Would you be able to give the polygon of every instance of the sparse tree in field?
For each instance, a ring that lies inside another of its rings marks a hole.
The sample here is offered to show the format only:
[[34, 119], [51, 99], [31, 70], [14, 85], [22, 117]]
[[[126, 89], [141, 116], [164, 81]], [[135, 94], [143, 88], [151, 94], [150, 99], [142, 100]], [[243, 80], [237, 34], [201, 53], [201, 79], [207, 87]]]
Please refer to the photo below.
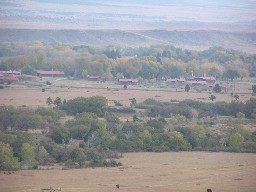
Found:
[[126, 84], [122, 87], [125, 89], [129, 88], [128, 87]]
[[53, 100], [50, 98], [52, 97], [48, 97], [46, 102], [49, 107], [51, 104], [53, 104]]
[[252, 85], [252, 90], [255, 95], [256, 92], [256, 85]]
[[213, 101], [216, 99], [216, 96], [212, 95], [210, 95], [209, 99]]
[[189, 84], [186, 84], [185, 89], [186, 92], [189, 92], [190, 88]]
[[245, 118], [245, 114], [241, 112], [238, 112], [236, 115], [237, 118], [240, 119]]
[[140, 119], [136, 116], [138, 115], [133, 115], [133, 121], [138, 121]]
[[136, 98], [132, 98], [128, 99], [130, 100], [130, 106], [132, 107], [136, 105], [136, 102], [137, 104]]
[[60, 107], [62, 103], [62, 101], [60, 97], [58, 97], [54, 100], [53, 104], [57, 107]]
[[213, 89], [214, 92], [219, 93], [221, 92], [221, 88], [219, 84], [216, 84]]
[[237, 95], [234, 95], [234, 97], [236, 100], [237, 102], [239, 98], [239, 95], [235, 94]]

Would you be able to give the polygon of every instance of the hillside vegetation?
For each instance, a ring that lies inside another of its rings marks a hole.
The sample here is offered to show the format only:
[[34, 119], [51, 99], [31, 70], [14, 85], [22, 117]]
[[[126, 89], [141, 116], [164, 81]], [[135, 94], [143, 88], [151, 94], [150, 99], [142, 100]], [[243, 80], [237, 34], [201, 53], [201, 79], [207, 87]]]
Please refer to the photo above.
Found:
[[256, 52], [255, 38], [256, 34], [255, 32], [250, 33], [242, 32], [236, 33], [232, 32], [212, 31], [178, 31], [156, 30], [139, 31], [119, 30], [51, 30], [29, 29], [0, 29], [0, 39], [1, 43], [5, 43], [20, 42], [24, 43], [36, 41], [39, 41], [47, 43], [57, 43], [77, 45], [82, 45], [82, 44], [94, 46], [106, 46], [110, 45], [129, 46], [139, 47], [139, 46], [162, 45], [171, 45], [182, 48], [202, 50], [215, 46], [220, 46], [226, 48], [230, 48], [246, 52]]

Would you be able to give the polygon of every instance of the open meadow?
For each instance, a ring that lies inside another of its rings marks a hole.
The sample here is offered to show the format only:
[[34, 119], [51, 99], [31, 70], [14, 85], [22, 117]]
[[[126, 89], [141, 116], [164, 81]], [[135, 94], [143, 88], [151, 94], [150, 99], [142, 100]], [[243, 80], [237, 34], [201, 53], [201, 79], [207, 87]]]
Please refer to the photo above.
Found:
[[[195, 101], [212, 102], [209, 98], [210, 92], [196, 92], [194, 89], [187, 93], [185, 90], [180, 88], [176, 89], [168, 85], [163, 88], [159, 88], [153, 85], [145, 86], [133, 85], [135, 86], [130, 86], [125, 90], [122, 85], [119, 85], [112, 82], [104, 82], [104, 83], [81, 80], [53, 79], [54, 78], [44, 78], [41, 82], [25, 84], [17, 85], [12, 85], [5, 89], [1, 90], [0, 105], [11, 105], [19, 107], [25, 105], [29, 107], [47, 106], [46, 101], [49, 96], [53, 99], [57, 97], [68, 100], [78, 97], [105, 96], [109, 101], [109, 105], [111, 105], [111, 101], [118, 101], [128, 107], [130, 103], [129, 98], [135, 98], [139, 102], [145, 101], [146, 99], [151, 98], [163, 102], [169, 102], [171, 101], [176, 102], [188, 99], [197, 100]], [[247, 82], [243, 82], [236, 85], [237, 87], [233, 94], [239, 94], [239, 101], [246, 101], [252, 98], [251, 84]], [[213, 93], [216, 97], [215, 102], [230, 102], [235, 99], [228, 93]], [[43, 86], [48, 79], [53, 84], [50, 86]], [[45, 88], [46, 92], [42, 92], [42, 88]]]
[[[113, 191], [134, 192], [148, 192], [152, 191], [165, 192], [205, 192], [207, 188], [211, 188], [213, 192], [255, 192], [256, 186], [255, 179], [256, 181], [256, 154], [226, 153], [221, 152], [217, 153], [201, 152], [169, 152], [167, 153], [125, 153], [120, 160], [123, 166], [114, 168], [94, 168], [63, 170], [54, 169], [46, 170], [22, 170], [8, 176], [2, 172], [0, 174], [0, 180], [1, 192], [39, 192], [43, 188], [49, 188], [60, 189], [64, 192], [82, 192], [86, 191], [91, 192]], [[119, 189], [116, 188], [116, 184], [120, 185]]]

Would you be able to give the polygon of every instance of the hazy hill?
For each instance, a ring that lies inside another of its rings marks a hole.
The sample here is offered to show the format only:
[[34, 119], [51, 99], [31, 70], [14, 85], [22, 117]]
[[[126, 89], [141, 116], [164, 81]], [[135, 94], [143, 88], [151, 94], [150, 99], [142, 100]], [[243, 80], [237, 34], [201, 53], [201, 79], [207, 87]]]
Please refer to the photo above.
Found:
[[192, 1], [184, 0], [128, 0], [48, 0], [0, 0], [0, 28], [31, 29], [81, 29], [85, 30], [92, 29], [111, 29], [134, 30], [150, 30], [155, 29], [178, 30], [208, 30], [250, 32], [256, 32], [256, 13], [255, 15], [256, 5], [255, 0], [194, 0]]
[[214, 46], [221, 46], [225, 48], [231, 48], [248, 52], [256, 52], [256, 32], [252, 33], [241, 33], [214, 31], [178, 31], [156, 30], [133, 31], [115, 30], [46, 30], [24, 29], [0, 29], [0, 42], [4, 43], [17, 42], [22, 42], [41, 41], [47, 43], [62, 43], [76, 45], [83, 45], [81, 44], [98, 46], [103, 45], [140, 46], [145, 46], [161, 44], [170, 44], [178, 47], [202, 50]]

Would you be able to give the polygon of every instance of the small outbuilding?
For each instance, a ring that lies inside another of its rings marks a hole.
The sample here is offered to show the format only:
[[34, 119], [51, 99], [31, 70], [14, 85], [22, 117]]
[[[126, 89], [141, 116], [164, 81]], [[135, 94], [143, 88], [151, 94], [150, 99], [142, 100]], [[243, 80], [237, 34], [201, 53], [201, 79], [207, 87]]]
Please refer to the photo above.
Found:
[[37, 72], [37, 76], [44, 77], [64, 77], [65, 75], [66, 74], [62, 71], [50, 71], [38, 70]]

